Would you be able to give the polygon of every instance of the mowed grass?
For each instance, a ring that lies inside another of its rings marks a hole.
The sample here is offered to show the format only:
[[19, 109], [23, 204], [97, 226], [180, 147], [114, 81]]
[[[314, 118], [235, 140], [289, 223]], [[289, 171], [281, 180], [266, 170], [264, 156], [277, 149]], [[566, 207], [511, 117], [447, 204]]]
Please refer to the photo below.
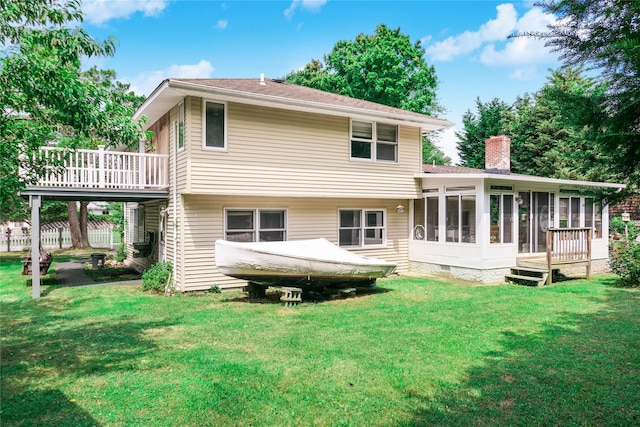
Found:
[[378, 291], [354, 298], [283, 307], [277, 303], [251, 303], [240, 293], [186, 295], [171, 297], [145, 294], [136, 286], [103, 286], [68, 288], [45, 283], [42, 298], [33, 300], [18, 258], [2, 258], [0, 263], [1, 345], [1, 426], [415, 426], [596, 425], [627, 426], [640, 424], [640, 290], [614, 287], [616, 276], [597, 276], [590, 282], [575, 280], [540, 289], [511, 285], [476, 287], [415, 278], [400, 278], [378, 281]]

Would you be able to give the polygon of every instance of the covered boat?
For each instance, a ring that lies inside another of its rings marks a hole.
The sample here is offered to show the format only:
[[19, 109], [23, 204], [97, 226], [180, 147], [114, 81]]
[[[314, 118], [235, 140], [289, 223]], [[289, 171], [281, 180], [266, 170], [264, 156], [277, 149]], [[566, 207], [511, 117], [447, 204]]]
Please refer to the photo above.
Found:
[[323, 286], [345, 284], [353, 286], [375, 283], [375, 279], [390, 275], [396, 270], [396, 264], [379, 259], [361, 256], [341, 248], [322, 238], [317, 239], [271, 242], [236, 242], [221, 240], [215, 241], [215, 260], [218, 270], [223, 274], [263, 285], [284, 286]]

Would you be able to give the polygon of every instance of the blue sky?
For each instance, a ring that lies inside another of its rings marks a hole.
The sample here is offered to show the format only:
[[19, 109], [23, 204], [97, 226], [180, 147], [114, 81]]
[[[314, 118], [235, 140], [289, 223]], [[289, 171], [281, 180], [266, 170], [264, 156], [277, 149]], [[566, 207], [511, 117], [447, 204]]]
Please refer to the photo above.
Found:
[[545, 14], [530, 1], [508, 2], [485, 0], [372, 1], [316, 0], [261, 1], [161, 0], [82, 0], [85, 22], [81, 25], [99, 40], [114, 35], [119, 43], [115, 57], [99, 59], [89, 64], [116, 70], [119, 80], [129, 82], [137, 93], [147, 95], [164, 79], [170, 77], [255, 78], [263, 73], [270, 78], [277, 78], [302, 67], [313, 59], [322, 59], [339, 40], [353, 40], [360, 33], [373, 34], [377, 25], [384, 24], [410, 37], [412, 43], [420, 40], [426, 51], [425, 62], [434, 66], [439, 80], [438, 99], [447, 112], [440, 116], [455, 123], [457, 127], [447, 130], [437, 145], [457, 162], [454, 132], [460, 129], [463, 113], [468, 110], [475, 111], [475, 100], [479, 97], [483, 103], [498, 98], [510, 103], [518, 96], [538, 91], [546, 81], [549, 71], [558, 67], [557, 55], [552, 53], [539, 41], [528, 38], [507, 39], [508, 35], [520, 31], [544, 30], [554, 17]]

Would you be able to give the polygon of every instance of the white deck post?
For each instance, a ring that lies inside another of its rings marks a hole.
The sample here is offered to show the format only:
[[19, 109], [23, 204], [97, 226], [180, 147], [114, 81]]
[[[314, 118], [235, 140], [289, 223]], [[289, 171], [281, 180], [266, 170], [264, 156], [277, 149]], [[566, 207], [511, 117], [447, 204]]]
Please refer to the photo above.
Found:
[[106, 169], [105, 154], [104, 150], [105, 146], [100, 144], [98, 147], [98, 160], [99, 188], [105, 188], [106, 178]]
[[140, 152], [139, 161], [139, 188], [145, 188], [146, 180], [146, 167], [145, 158], [144, 153], [145, 155], [145, 142], [141, 140], [139, 143], [139, 154]]
[[40, 298], [40, 218], [41, 196], [37, 195], [33, 195], [29, 197], [29, 202], [31, 210], [31, 252], [32, 286], [32, 298]]

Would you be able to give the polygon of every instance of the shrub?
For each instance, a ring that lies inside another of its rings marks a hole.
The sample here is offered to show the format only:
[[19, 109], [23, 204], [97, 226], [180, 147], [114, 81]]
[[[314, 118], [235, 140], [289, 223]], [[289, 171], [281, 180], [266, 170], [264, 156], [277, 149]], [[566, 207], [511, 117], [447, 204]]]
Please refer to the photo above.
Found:
[[632, 241], [637, 238], [638, 234], [637, 226], [631, 221], [627, 222], [625, 228], [625, 223], [621, 217], [615, 217], [611, 219], [609, 227], [610, 233], [613, 237], [617, 239], [621, 238], [625, 236], [625, 232], [627, 233], [630, 241]]
[[127, 257], [126, 245], [123, 241], [118, 247], [116, 253], [115, 260], [119, 262], [120, 262], [124, 261]]
[[142, 289], [145, 291], [151, 291], [157, 293], [171, 292], [173, 288], [171, 279], [172, 267], [171, 263], [162, 261], [155, 264], [149, 269], [144, 272], [142, 276]]
[[621, 277], [623, 285], [636, 286], [640, 285], [640, 244], [631, 239], [624, 240], [612, 242], [612, 246], [610, 264], [612, 271]]

